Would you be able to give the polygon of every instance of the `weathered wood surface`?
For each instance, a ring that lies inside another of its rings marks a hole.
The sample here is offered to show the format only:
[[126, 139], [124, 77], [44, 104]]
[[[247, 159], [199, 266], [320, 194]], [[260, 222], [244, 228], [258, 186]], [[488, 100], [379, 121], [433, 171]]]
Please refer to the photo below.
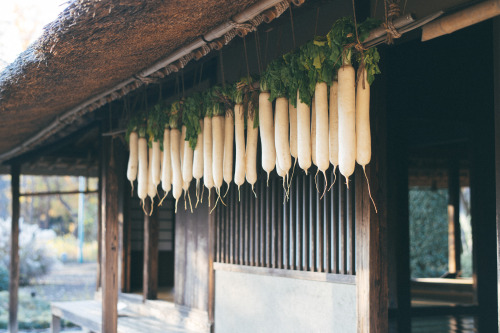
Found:
[[118, 202], [119, 195], [124, 194], [119, 191], [119, 177], [122, 173], [120, 169], [122, 166], [116, 161], [121, 161], [120, 154], [123, 149], [120, 143], [114, 142], [112, 138], [104, 137], [102, 146], [104, 162], [104, 170], [102, 208], [102, 234], [103, 238], [102, 251], [102, 266], [103, 270], [102, 281], [102, 331], [112, 333], [117, 331], [117, 305], [119, 282], [118, 258], [119, 246], [119, 227], [121, 215], [119, 211]]
[[[497, 248], [497, 285], [500, 285], [500, 147], [498, 144], [500, 141], [500, 19], [496, 18], [493, 22], [493, 31], [494, 41], [493, 45], [494, 63], [494, 100], [495, 122], [495, 169], [496, 191], [496, 214]], [[500, 289], [499, 287], [497, 292], [498, 322], [498, 327], [500, 331]]]
[[[188, 209], [184, 211], [184, 203], [180, 200], [176, 217], [175, 240], [175, 303], [181, 305], [192, 308], [208, 311], [209, 301], [209, 256], [213, 254], [213, 250], [209, 250], [209, 246], [215, 246], [215, 234], [210, 234], [209, 227], [215, 218], [215, 213], [210, 214], [210, 211], [214, 204], [214, 200], [212, 201], [211, 208], [208, 207], [208, 191], [204, 191], [203, 204], [199, 204], [192, 214]], [[195, 197], [193, 185], [190, 190], [191, 199]], [[209, 242], [209, 236], [214, 236], [213, 240]], [[216, 196], [213, 192], [212, 198]]]
[[[102, 309], [101, 302], [92, 300], [84, 301], [60, 302], [51, 302], [52, 321], [53, 325], [51, 329], [53, 333], [60, 333], [60, 320], [64, 319], [77, 325], [87, 330], [98, 333], [107, 331], [102, 330], [102, 319], [100, 315]], [[169, 323], [165, 321], [150, 315], [141, 315], [139, 311], [134, 311], [127, 306], [119, 315], [117, 333], [135, 333], [139, 332], [156, 333], [184, 333], [201, 332], [197, 330], [188, 329], [182, 324]]]
[[11, 167], [11, 180], [12, 202], [11, 236], [10, 257], [9, 291], [9, 317], [8, 328], [10, 333], [17, 333], [18, 329], [18, 300], [19, 278], [19, 229], [20, 207], [19, 193], [20, 193], [20, 164], [13, 164]]

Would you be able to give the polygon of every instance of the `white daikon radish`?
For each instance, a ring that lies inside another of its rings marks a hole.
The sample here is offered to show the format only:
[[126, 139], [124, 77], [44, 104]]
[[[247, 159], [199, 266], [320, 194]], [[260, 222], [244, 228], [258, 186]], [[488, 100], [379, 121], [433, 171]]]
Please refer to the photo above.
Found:
[[356, 118], [355, 113], [355, 72], [353, 67], [349, 64], [345, 64], [338, 70], [338, 123], [339, 129], [338, 133], [339, 143], [339, 168], [340, 172], [346, 179], [347, 186], [349, 186], [348, 177], [353, 174], [355, 168], [356, 152], [356, 133], [355, 122]]
[[311, 110], [311, 155], [312, 163], [317, 166], [316, 155], [316, 111], [315, 98], [312, 99]]
[[184, 146], [183, 148], [184, 150], [182, 162], [182, 170], [183, 182], [185, 182], [189, 184], [193, 178], [193, 158], [194, 152], [190, 145], [189, 141], [184, 141]]
[[356, 142], [357, 146], [356, 153], [356, 161], [362, 166], [365, 177], [367, 181], [369, 194], [374, 206], [375, 212], [378, 212], [374, 201], [372, 197], [370, 187], [365, 168], [371, 159], [371, 142], [370, 119], [369, 111], [370, 105], [370, 86], [367, 79], [367, 72], [364, 66], [361, 66], [358, 70], [358, 81], [356, 95]]
[[163, 154], [161, 178], [161, 185], [164, 192], [164, 196], [160, 202], [160, 206], [163, 201], [171, 190], [171, 186], [172, 182], [171, 175], [172, 172], [171, 165], [170, 138], [170, 129], [166, 127], [164, 131], [163, 146]]
[[295, 158], [296, 160], [298, 156], [297, 151], [297, 109], [292, 105], [294, 104], [289, 103], [289, 109], [290, 141], [289, 139], [290, 150], [291, 156]]
[[233, 156], [234, 134], [234, 117], [232, 111], [226, 111], [225, 115], [224, 138], [224, 157], [223, 176], [224, 180], [227, 184], [227, 188], [226, 195], [228, 191], [233, 177]]
[[323, 193], [320, 199], [326, 194], [327, 184], [326, 172], [329, 166], [329, 134], [328, 111], [328, 88], [326, 82], [317, 82], [315, 89], [315, 93], [314, 100], [315, 98], [316, 116], [316, 160], [318, 171], [322, 172], [324, 177], [325, 185]]
[[239, 191], [245, 180], [245, 164], [246, 166], [245, 158], [245, 147], [244, 124], [244, 112], [242, 104], [236, 104], [234, 110], [234, 115], [235, 117], [234, 121], [235, 125], [235, 143], [236, 147], [235, 170], [234, 181], [237, 186]]
[[148, 191], [148, 146], [146, 137], [141, 136], [138, 140], [138, 196], [141, 200], [143, 209], [144, 209], [144, 201], [147, 197]]
[[204, 127], [203, 123], [203, 119], [199, 120], [201, 131], [198, 133], [196, 146], [194, 151], [193, 166], [193, 176], [196, 180], [196, 199], [197, 199], [195, 207], [197, 207], [200, 197], [200, 181], [203, 176], [203, 171], [204, 166], [203, 161], [203, 131]]
[[336, 178], [336, 169], [338, 165], [338, 152], [339, 148], [338, 127], [338, 81], [334, 80], [330, 88], [330, 95], [329, 108], [330, 106], [329, 115], [329, 160], [333, 167], [334, 180], [332, 186], [335, 182]]
[[257, 154], [258, 130], [259, 130], [258, 126], [254, 126], [255, 112], [251, 116], [249, 111], [247, 115], [247, 139], [246, 143], [245, 164], [246, 178], [247, 182], [251, 185], [251, 188], [255, 196], [254, 186], [257, 180]]
[[161, 177], [161, 154], [160, 141], [158, 140], [153, 140], [152, 145], [152, 150], [151, 175], [151, 179], [153, 184], [156, 190], [160, 183]]
[[172, 177], [172, 190], [173, 196], [176, 201], [175, 206], [175, 212], [177, 212], [177, 205], [178, 201], [182, 194], [183, 186], [181, 167], [180, 160], [180, 142], [181, 134], [178, 129], [175, 128], [170, 130], [171, 155]]
[[127, 178], [131, 184], [132, 194], [134, 189], [134, 182], [137, 178], [138, 166], [138, 135], [137, 131], [132, 131], [129, 136], [129, 147], [130, 151], [128, 164], [127, 171]]
[[182, 125], [181, 132], [181, 136], [179, 144], [180, 144], [180, 150], [179, 148], [180, 154], [181, 172], [182, 174], [182, 168], [184, 160], [184, 150], [186, 135], [186, 130], [187, 130], [186, 126]]
[[153, 175], [152, 177], [153, 169], [153, 148], [149, 148], [149, 154], [148, 181], [148, 185], [147, 189], [148, 195], [151, 201], [151, 208], [149, 214], [149, 216], [151, 216], [154, 208], [154, 197], [155, 197], [157, 193], [157, 189], [154, 184], [153, 181]]
[[277, 161], [279, 161], [280, 168], [284, 173], [287, 177], [291, 166], [291, 158], [289, 140], [289, 132], [288, 134], [289, 126], [288, 117], [289, 113], [288, 108], [289, 104], [287, 98], [283, 97], [276, 98], [275, 126], [275, 142]]
[[311, 166], [311, 150], [310, 117], [310, 110], [309, 106], [301, 101], [299, 91], [297, 91], [297, 147], [298, 159], [299, 167], [303, 169], [307, 176], [308, 170]]
[[212, 168], [212, 118], [205, 115], [203, 125], [203, 151], [204, 159], [203, 157], [204, 171], [203, 179], [204, 181], [204, 185], [209, 191], [209, 207], [210, 205], [210, 200], [211, 190], [214, 186], [214, 182]]
[[224, 117], [220, 115], [217, 115], [212, 117], [212, 145], [213, 152], [212, 161], [212, 170], [214, 182], [214, 186], [216, 190], [218, 197], [218, 201], [220, 198], [220, 190], [222, 186], [223, 182], [224, 143], [224, 133], [223, 131]]
[[274, 126], [272, 104], [269, 100], [270, 96], [269, 92], [261, 92], [259, 95], [259, 124], [261, 140], [262, 156], [262, 166], [267, 174], [267, 183], [269, 180], [269, 176], [272, 170], [274, 169], [276, 160], [276, 154], [274, 134]]

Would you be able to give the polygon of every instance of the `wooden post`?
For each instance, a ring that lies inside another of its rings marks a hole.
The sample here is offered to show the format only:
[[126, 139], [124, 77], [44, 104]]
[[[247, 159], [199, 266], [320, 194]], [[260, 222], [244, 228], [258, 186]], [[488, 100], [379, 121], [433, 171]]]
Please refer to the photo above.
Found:
[[[158, 283], [158, 246], [159, 224], [159, 220], [158, 207], [154, 207], [153, 211], [151, 216], [144, 215], [144, 242], [143, 287], [143, 300], [150, 299], [157, 299]], [[145, 208], [148, 213], [151, 209], [151, 202], [148, 197], [145, 202]]]
[[104, 162], [103, 168], [104, 170], [102, 208], [102, 234], [103, 238], [102, 253], [102, 332], [113, 333], [117, 333], [117, 306], [119, 282], [118, 279], [119, 274], [118, 267], [119, 237], [119, 216], [118, 203], [119, 189], [118, 182], [119, 168], [124, 166], [116, 164], [116, 161], [121, 161], [115, 155], [119, 149], [111, 137], [104, 137], [102, 146]]
[[386, 194], [383, 184], [387, 184], [387, 168], [386, 164], [387, 156], [386, 145], [387, 147], [385, 109], [385, 80], [380, 80], [373, 85], [374, 91], [371, 106], [372, 114], [378, 115], [371, 118], [372, 142], [372, 160], [366, 168], [366, 174], [370, 184], [372, 197], [378, 208], [378, 214], [376, 213], [369, 195], [367, 183], [362, 169], [358, 167], [354, 174], [355, 179], [354, 183], [356, 196], [355, 211], [356, 275], [356, 283], [357, 331], [363, 333], [388, 332], [388, 294], [387, 271], [387, 219]]
[[96, 292], [101, 288], [102, 274], [102, 224], [103, 218], [102, 220], [103, 215], [102, 211], [103, 201], [103, 181], [104, 177], [103, 174], [104, 170], [103, 165], [104, 157], [101, 151], [99, 163], [98, 190], [98, 204], [97, 227], [97, 261], [96, 284]]
[[460, 214], [459, 207], [460, 186], [459, 181], [459, 166], [457, 160], [451, 160], [448, 176], [448, 195], [449, 199], [448, 206], [448, 272], [451, 274], [458, 274], [461, 270], [461, 264], [460, 260], [461, 248], [461, 235], [459, 215]]
[[11, 238], [10, 269], [9, 292], [9, 316], [8, 331], [11, 333], [18, 333], [18, 298], [19, 276], [19, 228], [20, 206], [19, 196], [20, 192], [20, 164], [13, 164], [11, 167], [11, 180], [12, 202]]
[[[216, 244], [215, 240], [216, 236], [216, 226], [215, 222], [217, 217], [216, 214], [220, 214], [221, 210], [220, 208], [215, 214], [209, 214], [208, 219], [208, 314], [209, 320], [212, 325], [212, 332], [213, 330], [215, 306], [215, 273], [213, 268], [214, 258], [215, 258]], [[212, 196], [211, 199], [210, 207], [214, 207], [215, 203], [215, 196]]]

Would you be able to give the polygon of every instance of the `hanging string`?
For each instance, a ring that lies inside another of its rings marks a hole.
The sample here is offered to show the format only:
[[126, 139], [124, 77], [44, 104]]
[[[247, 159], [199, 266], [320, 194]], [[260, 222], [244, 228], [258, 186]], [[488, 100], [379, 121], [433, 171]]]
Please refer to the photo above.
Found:
[[199, 80], [198, 85], [200, 86], [201, 84], [203, 71], [203, 67], [204, 63], [201, 63], [200, 70]]
[[250, 75], [249, 64], [247, 50], [246, 43], [246, 39], [247, 38], [243, 37], [244, 49], [245, 59], [247, 72], [247, 76], [250, 83]]
[[401, 11], [399, 5], [399, 0], [384, 0], [385, 16], [385, 22], [384, 26], [387, 32], [387, 41], [386, 39], [387, 44], [393, 44], [393, 39], [401, 37], [401, 33], [398, 32], [393, 23], [393, 19], [399, 17]]
[[184, 70], [181, 71], [182, 88], [182, 98], [186, 97], [185, 96], [185, 89], [184, 74]]
[[162, 85], [160, 82], [159, 87], [159, 92], [158, 103], [160, 103], [162, 99]]
[[314, 37], [317, 36], [317, 31], [318, 23], [320, 8], [319, 6], [317, 7], [316, 16], [315, 26], [314, 33]]
[[268, 46], [269, 38], [269, 34], [270, 30], [267, 30], [266, 33], [266, 41], [265, 45], [264, 60], [264, 65], [267, 65]]
[[219, 51], [220, 67], [221, 71], [221, 75], [222, 83], [223, 87], [225, 87], [225, 78], [223, 62], [223, 53], [221, 48]]
[[176, 83], [175, 81], [176, 89], [176, 94], [178, 99], [180, 99], [180, 88], [179, 77], [179, 73], [177, 73], [176, 76]]
[[289, 6], [290, 19], [291, 23], [292, 36], [293, 48], [294, 50], [296, 47], [296, 41], [295, 37], [294, 22], [293, 17], [292, 6]]
[[261, 73], [261, 66], [260, 47], [260, 43], [258, 31], [257, 29], [255, 32], [255, 40], [256, 48], [257, 60], [259, 76]]
[[281, 45], [282, 30], [281, 25], [278, 29], [278, 38], [275, 57], [276, 58], [278, 57], [280, 53]]

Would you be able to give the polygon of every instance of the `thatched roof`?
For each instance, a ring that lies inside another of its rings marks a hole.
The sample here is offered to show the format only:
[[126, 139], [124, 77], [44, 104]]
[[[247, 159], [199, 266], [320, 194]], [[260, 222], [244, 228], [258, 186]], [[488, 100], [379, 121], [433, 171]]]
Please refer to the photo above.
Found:
[[[146, 1], [130, 0], [72, 0], [56, 21], [45, 27], [44, 34], [0, 74], [0, 155], [10, 151], [45, 128], [61, 115], [128, 79], [133, 78], [144, 69], [173, 53], [181, 47], [195, 41], [215, 27], [229, 20], [258, 0], [212, 0], [180, 1], [150, 0]], [[122, 89], [123, 93], [137, 87], [140, 83], [136, 80]], [[167, 68], [158, 74], [168, 74], [172, 69]], [[208, 53], [213, 46], [202, 50]], [[149, 78], [138, 77], [143, 82]], [[93, 109], [102, 105], [102, 100]], [[12, 158], [13, 154], [2, 159]], [[111, 99], [119, 97], [116, 93]]]

